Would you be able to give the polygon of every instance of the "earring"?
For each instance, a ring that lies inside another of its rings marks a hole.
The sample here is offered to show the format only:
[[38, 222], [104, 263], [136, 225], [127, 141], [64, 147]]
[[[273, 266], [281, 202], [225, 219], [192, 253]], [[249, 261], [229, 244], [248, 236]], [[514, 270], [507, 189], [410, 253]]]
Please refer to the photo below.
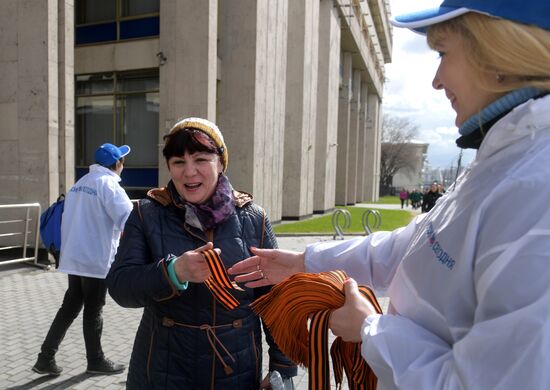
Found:
[[498, 72], [496, 72], [496, 78], [497, 82], [502, 83], [504, 81], [505, 77], [504, 75]]

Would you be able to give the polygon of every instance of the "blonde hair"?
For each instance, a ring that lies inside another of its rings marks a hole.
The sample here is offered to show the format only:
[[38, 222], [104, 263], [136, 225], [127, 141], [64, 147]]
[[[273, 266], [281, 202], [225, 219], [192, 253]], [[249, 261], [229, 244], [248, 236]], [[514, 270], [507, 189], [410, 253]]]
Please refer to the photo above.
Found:
[[[473, 12], [452, 19], [429, 27], [427, 33], [428, 44], [433, 49], [438, 41], [450, 32], [457, 33], [461, 36], [468, 60], [477, 72], [477, 81], [482, 88], [494, 92], [506, 92], [519, 88], [531, 86], [550, 91], [550, 31], [533, 26], [526, 25]], [[488, 81], [487, 72], [504, 76], [504, 82], [498, 84]]]

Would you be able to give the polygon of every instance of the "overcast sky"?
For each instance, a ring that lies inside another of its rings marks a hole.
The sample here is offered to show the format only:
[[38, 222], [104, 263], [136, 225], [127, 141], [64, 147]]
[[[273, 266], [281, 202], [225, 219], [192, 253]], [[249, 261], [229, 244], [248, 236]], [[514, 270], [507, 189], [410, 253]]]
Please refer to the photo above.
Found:
[[[459, 136], [457, 128], [454, 126], [455, 114], [443, 91], [439, 91], [432, 88], [431, 84], [439, 63], [438, 54], [428, 48], [425, 37], [406, 29], [393, 27], [393, 46], [392, 63], [386, 64], [386, 80], [383, 102], [383, 111], [388, 114], [406, 118], [419, 127], [418, 140], [430, 144], [428, 148], [428, 162], [433, 168], [437, 167], [446, 168], [452, 165], [456, 166], [460, 148], [456, 147], [455, 140]], [[442, 0], [390, 0], [392, 14], [397, 15], [440, 5]], [[473, 159], [475, 153], [471, 150], [465, 150], [462, 162], [464, 166]]]

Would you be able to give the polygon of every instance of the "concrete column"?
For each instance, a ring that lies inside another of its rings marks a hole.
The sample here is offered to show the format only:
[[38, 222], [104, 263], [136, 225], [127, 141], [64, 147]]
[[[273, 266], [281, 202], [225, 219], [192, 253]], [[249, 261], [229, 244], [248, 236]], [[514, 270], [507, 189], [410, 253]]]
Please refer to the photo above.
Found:
[[[0, 137], [0, 180], [2, 184], [0, 188], [0, 203], [22, 203], [21, 194], [19, 190], [21, 157], [18, 150], [22, 146], [19, 140], [19, 115], [18, 108], [20, 104], [19, 97], [24, 91], [18, 91], [19, 60], [18, 45], [18, 29], [23, 27], [19, 19], [25, 20], [24, 15], [18, 15], [18, 0], [9, 0], [2, 3], [3, 10], [0, 14], [0, 24], [2, 28], [2, 54], [0, 58], [0, 72], [2, 76], [2, 86], [0, 90]], [[44, 187], [40, 194], [41, 200], [45, 203], [48, 199], [48, 192], [47, 183], [43, 182]], [[37, 130], [41, 131], [41, 142], [46, 144], [47, 136], [47, 131], [44, 124]], [[37, 57], [35, 61], [44, 63], [46, 59]], [[44, 87], [43, 83], [41, 91], [45, 95]]]
[[281, 0], [258, 5], [258, 18], [265, 27], [258, 30], [257, 42], [256, 73], [256, 117], [255, 126], [256, 130], [255, 153], [254, 159], [261, 167], [254, 170], [254, 188], [253, 193], [257, 203], [265, 207], [273, 221], [279, 221], [282, 217], [283, 160], [284, 150], [284, 129], [286, 62], [288, 19], [288, 0]]
[[380, 162], [381, 148], [382, 126], [381, 114], [382, 110], [381, 99], [378, 95], [375, 95], [374, 103], [375, 107], [374, 114], [374, 123], [376, 131], [376, 155], [375, 163], [376, 161], [374, 176], [374, 187], [375, 189], [373, 197], [373, 201], [377, 201], [379, 199], [380, 189]]
[[351, 205], [355, 204], [357, 193], [358, 171], [359, 139], [359, 120], [361, 96], [361, 71], [355, 68], [352, 73], [352, 96], [350, 104], [349, 148], [348, 167], [348, 175], [346, 204]]
[[74, 104], [75, 100], [74, 85], [74, 0], [58, 0], [58, 43], [59, 47], [58, 56], [59, 99], [58, 103], [59, 111], [59, 193], [66, 193], [74, 183], [75, 168], [74, 153], [74, 147], [75, 143], [74, 134]]
[[379, 183], [379, 176], [380, 144], [380, 140], [381, 132], [379, 128], [378, 119], [380, 104], [378, 96], [369, 92], [367, 102], [366, 144], [365, 179], [366, 201], [374, 201], [378, 199]]
[[342, 52], [341, 57], [340, 72], [341, 82], [339, 95], [338, 118], [338, 134], [337, 139], [338, 143], [337, 156], [336, 179], [336, 194], [335, 201], [336, 205], [346, 205], [347, 201], [348, 181], [348, 166], [350, 135], [350, 107], [352, 92], [352, 54], [349, 52]]
[[221, 65], [218, 101], [218, 123], [224, 135], [229, 151], [229, 166], [228, 175], [234, 187], [252, 193], [256, 202], [264, 207], [273, 221], [280, 220], [282, 211], [282, 158], [284, 151], [284, 121], [288, 11], [288, 0], [281, 0], [266, 2], [258, 2], [251, 0], [237, 0], [219, 3], [219, 30], [218, 51]]
[[302, 1], [289, 1], [289, 10], [286, 97], [285, 136], [283, 195], [283, 218], [298, 219], [313, 214], [314, 163], [315, 159], [315, 139], [318, 65], [319, 15], [319, 0], [306, 0]]
[[319, 27], [318, 83], [315, 160], [314, 203], [314, 213], [323, 213], [334, 208], [335, 200], [337, 136], [340, 58], [340, 40], [341, 36], [339, 15], [331, 0], [321, 0], [320, 4]]
[[[161, 110], [159, 114], [160, 127], [159, 144], [163, 144], [162, 138], [174, 123], [182, 117], [199, 116], [216, 122], [217, 39], [218, 0], [210, 0], [196, 1], [190, 0], [162, 0], [160, 8], [160, 27], [159, 50], [167, 60], [164, 64], [160, 63], [159, 76], [161, 88], [160, 92]], [[169, 178], [162, 154], [162, 147], [159, 147], [159, 185], [165, 185]]]
[[278, 221], [282, 219], [283, 211], [283, 182], [284, 162], [285, 130], [286, 96], [286, 70], [287, 56], [288, 34], [288, 0], [278, 0], [276, 3], [276, 27], [275, 51], [267, 53], [271, 60], [276, 66], [273, 72], [274, 76], [273, 101], [272, 105], [273, 127], [272, 132], [274, 152], [272, 163], [272, 189], [273, 197], [271, 207], [272, 212], [271, 218]]
[[0, 114], [2, 118], [0, 125], [0, 203], [15, 203], [40, 201], [44, 206], [56, 197], [59, 190], [58, 127], [58, 5], [57, 0], [47, 0], [21, 1], [10, 0], [2, 2], [3, 9], [0, 15], [0, 22], [2, 26], [2, 55], [0, 59], [0, 71], [3, 75], [0, 93]]
[[367, 145], [366, 140], [367, 106], [368, 86], [366, 82], [361, 82], [361, 99], [359, 111], [359, 122], [358, 129], [359, 127], [358, 150], [358, 172], [357, 177], [358, 181], [357, 183], [356, 202], [361, 202], [367, 198], [366, 196], [365, 183], [367, 174], [366, 173], [369, 168], [366, 163]]

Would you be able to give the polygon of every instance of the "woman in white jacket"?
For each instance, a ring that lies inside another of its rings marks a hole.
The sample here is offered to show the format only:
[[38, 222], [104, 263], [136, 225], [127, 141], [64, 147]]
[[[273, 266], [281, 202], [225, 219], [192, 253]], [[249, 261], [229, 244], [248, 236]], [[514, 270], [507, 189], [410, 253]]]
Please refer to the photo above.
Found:
[[293, 273], [342, 269], [361, 284], [369, 285], [390, 297], [388, 314], [378, 315], [360, 295], [353, 278], [345, 283], [346, 301], [343, 307], [333, 312], [330, 322], [332, 332], [348, 341], [362, 341], [362, 354], [385, 388], [406, 389], [550, 389], [550, 134], [550, 2], [538, 0], [445, 0], [439, 8], [395, 18], [394, 25], [426, 33], [430, 47], [440, 53], [440, 63], [432, 87], [445, 91], [456, 114], [456, 124], [461, 135], [457, 142], [460, 147], [478, 149], [475, 160], [429, 213], [418, 217], [406, 227], [392, 232], [381, 232], [348, 241], [318, 243], [308, 246], [304, 253], [275, 250], [253, 250], [256, 255], [234, 266], [229, 272], [240, 275], [235, 279], [253, 287], [276, 283]]

